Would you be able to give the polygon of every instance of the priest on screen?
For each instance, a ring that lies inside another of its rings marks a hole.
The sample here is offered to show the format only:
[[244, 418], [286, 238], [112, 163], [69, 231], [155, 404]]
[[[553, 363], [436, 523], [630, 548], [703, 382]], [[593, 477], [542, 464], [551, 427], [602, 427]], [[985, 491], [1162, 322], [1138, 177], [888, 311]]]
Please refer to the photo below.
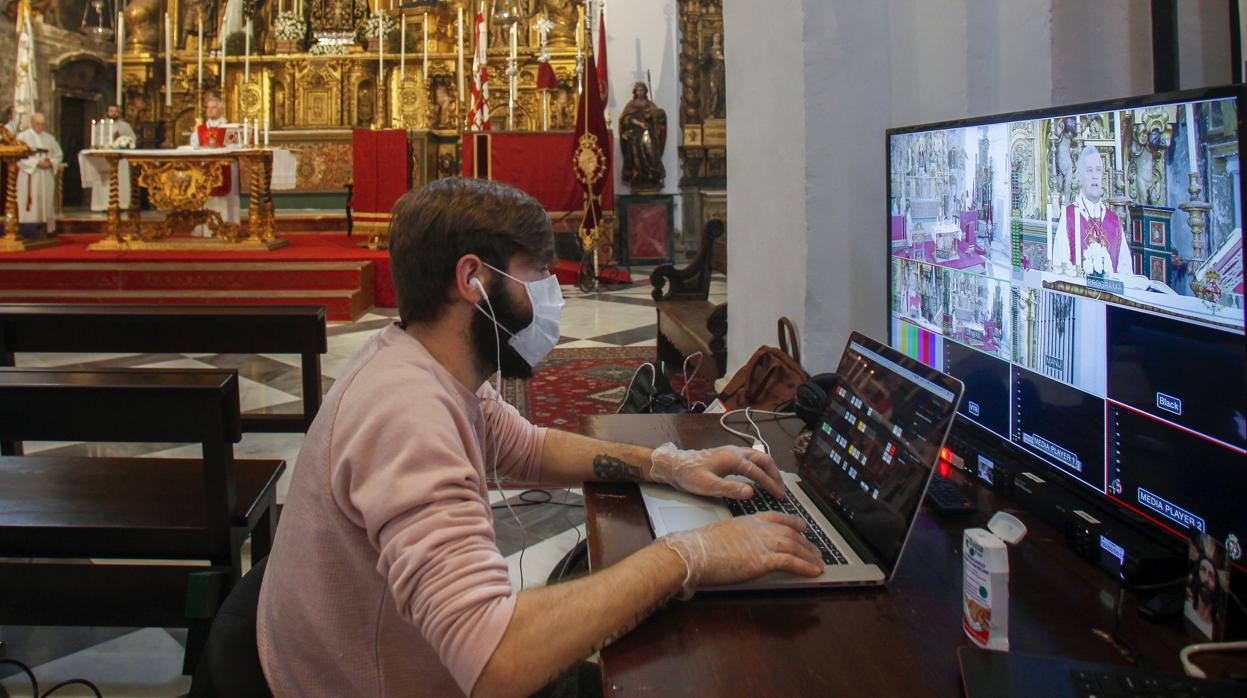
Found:
[[17, 189], [19, 220], [23, 234], [27, 237], [39, 237], [46, 231], [55, 231], [54, 193], [55, 189], [55, 174], [63, 159], [61, 148], [54, 137], [46, 131], [46, 120], [44, 114], [36, 112], [31, 119], [31, 127], [18, 135], [18, 139], [34, 151], [32, 155], [19, 161]]
[[[237, 224], [240, 220], [239, 177], [237, 163], [222, 167], [223, 181], [221, 186], [213, 190], [212, 195], [205, 204], [205, 209], [212, 210], [220, 214], [223, 222]], [[209, 97], [206, 103], [206, 121], [195, 129], [191, 134], [190, 145], [197, 147], [223, 147], [227, 122], [224, 115], [224, 105], [219, 98]], [[211, 237], [211, 232], [202, 224], [195, 229], [194, 236]]]
[[[123, 119], [117, 105], [109, 104], [106, 110], [106, 121], [111, 124], [106, 137], [106, 146], [116, 147], [120, 138], [128, 138], [133, 146], [137, 141], [136, 134], [131, 125]], [[118, 160], [118, 175], [119, 207], [128, 210], [130, 203], [130, 166], [128, 160]], [[109, 207], [109, 184], [106, 177], [99, 185], [92, 187], [91, 200], [91, 211], [107, 211]]]

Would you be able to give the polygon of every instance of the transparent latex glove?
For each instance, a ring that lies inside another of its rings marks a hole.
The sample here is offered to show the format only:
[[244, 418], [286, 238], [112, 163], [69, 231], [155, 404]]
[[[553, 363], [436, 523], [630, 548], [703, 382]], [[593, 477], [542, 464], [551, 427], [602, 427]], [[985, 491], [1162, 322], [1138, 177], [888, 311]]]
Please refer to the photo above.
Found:
[[705, 450], [681, 450], [671, 443], [665, 443], [653, 451], [650, 478], [656, 482], [661, 482], [691, 494], [707, 496], [723, 496], [736, 499], [748, 499], [754, 495], [753, 487], [742, 482], [726, 479], [730, 474], [747, 477], [778, 498], [784, 499], [786, 495], [780, 472], [771, 457], [757, 450], [732, 445]]
[[809, 577], [819, 576], [824, 568], [819, 552], [801, 533], [807, 525], [799, 519], [772, 511], [755, 515], [727, 519], [702, 528], [670, 534], [660, 539], [684, 561], [687, 571], [683, 587], [686, 599], [695, 589], [734, 584], [751, 580], [773, 571], [782, 571]]

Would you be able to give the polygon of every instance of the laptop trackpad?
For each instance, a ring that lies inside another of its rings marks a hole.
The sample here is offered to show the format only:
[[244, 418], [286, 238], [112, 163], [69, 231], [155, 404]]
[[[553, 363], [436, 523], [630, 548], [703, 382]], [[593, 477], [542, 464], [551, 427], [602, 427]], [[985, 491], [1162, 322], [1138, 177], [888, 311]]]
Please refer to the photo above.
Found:
[[712, 509], [707, 509], [682, 506], [678, 507], [657, 507], [657, 514], [668, 533], [700, 528], [719, 521], [723, 516], [718, 512]]

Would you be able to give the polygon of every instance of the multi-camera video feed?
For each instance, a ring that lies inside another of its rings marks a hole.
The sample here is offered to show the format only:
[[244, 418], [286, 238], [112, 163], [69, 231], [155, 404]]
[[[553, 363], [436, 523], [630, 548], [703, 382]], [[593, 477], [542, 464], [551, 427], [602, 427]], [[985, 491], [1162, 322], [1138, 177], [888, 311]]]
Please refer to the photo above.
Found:
[[1090, 394], [1024, 369], [1016, 369], [1013, 374], [1013, 442], [1073, 477], [1102, 492], [1105, 487], [1104, 457], [1105, 453], [1104, 401]]
[[1247, 531], [1244, 522], [1221, 511], [1223, 493], [1240, 487], [1247, 469], [1247, 366], [1243, 276], [1241, 152], [1238, 129], [1241, 97], [1235, 95], [1166, 104], [1140, 100], [1111, 109], [1053, 110], [1027, 117], [950, 127], [899, 129], [889, 133], [887, 236], [890, 252], [890, 308], [893, 347], [961, 379], [966, 385], [961, 417], [1006, 439], [1053, 468], [1127, 506], [1189, 513], [1203, 518], [1230, 550]]
[[1225, 447], [1189, 431], [1166, 424], [1146, 415], [1109, 403], [1110, 456], [1108, 494], [1129, 507], [1180, 533], [1193, 529], [1212, 534], [1218, 541], [1226, 541], [1231, 534], [1240, 535], [1247, 530], [1247, 509], [1237, 495], [1218, 491], [1228, 483], [1243, 484], [1247, 476], [1243, 468], [1243, 452]]
[[1010, 369], [1008, 363], [954, 342], [945, 342], [943, 348], [944, 363], [941, 369], [946, 373], [962, 381], [965, 388], [958, 412], [965, 417], [1003, 438], [1008, 438], [1010, 431]]
[[[1242, 336], [1161, 316], [1110, 307], [1108, 312], [1109, 392], [1110, 399], [1240, 449], [1247, 449], [1247, 401], [1241, 398], [1247, 391], [1244, 382], [1247, 370]], [[1226, 396], [1239, 396], [1239, 400], [1227, 400]]]

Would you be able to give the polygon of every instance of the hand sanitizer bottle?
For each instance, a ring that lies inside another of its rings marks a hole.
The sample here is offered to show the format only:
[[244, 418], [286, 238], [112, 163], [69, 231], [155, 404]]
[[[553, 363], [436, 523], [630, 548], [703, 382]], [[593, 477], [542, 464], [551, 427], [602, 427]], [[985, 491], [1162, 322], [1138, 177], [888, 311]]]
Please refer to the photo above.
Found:
[[987, 529], [975, 528], [965, 530], [963, 538], [963, 628], [970, 639], [982, 648], [1005, 651], [1009, 650], [1008, 635], [1008, 586], [1009, 572], [1007, 544], [1017, 544], [1027, 533], [1026, 526], [1014, 516], [1004, 512], [996, 512], [987, 525]]

